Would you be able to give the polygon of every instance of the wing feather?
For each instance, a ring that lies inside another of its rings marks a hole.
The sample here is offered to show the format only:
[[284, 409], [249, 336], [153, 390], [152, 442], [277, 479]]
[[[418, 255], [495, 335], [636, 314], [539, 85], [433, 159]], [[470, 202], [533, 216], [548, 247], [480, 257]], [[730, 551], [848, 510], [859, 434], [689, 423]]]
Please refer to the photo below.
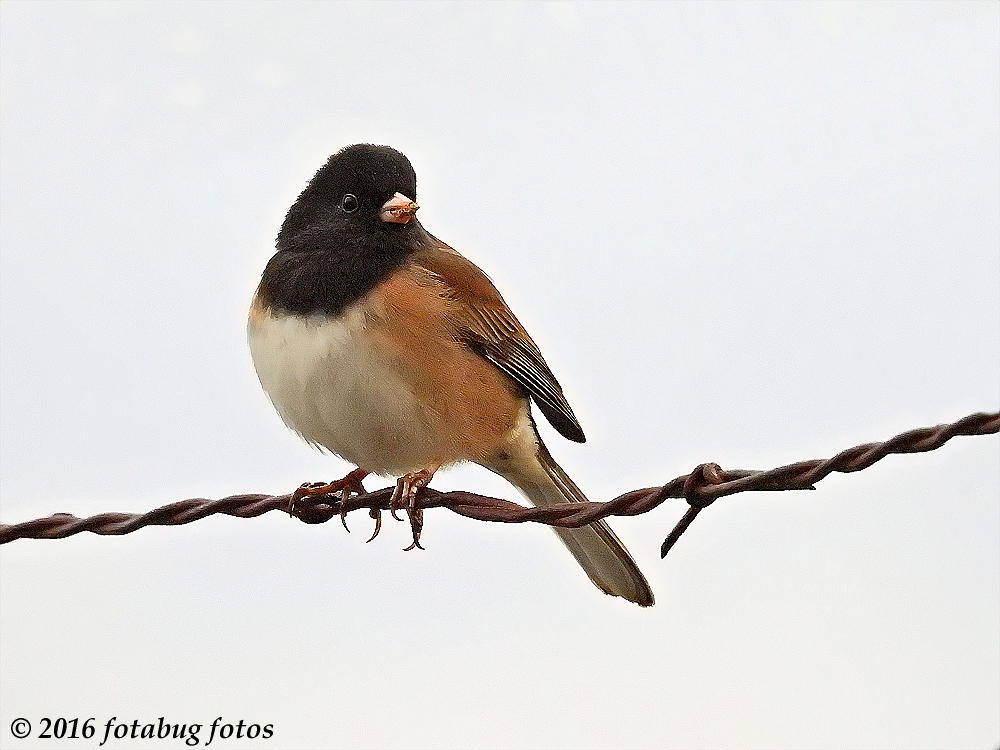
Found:
[[444, 284], [445, 294], [455, 301], [455, 321], [456, 335], [469, 346], [520, 385], [535, 402], [544, 416], [567, 439], [577, 442], [585, 442], [584, 433], [558, 382], [535, 343], [507, 305], [498, 291], [482, 270], [448, 246], [441, 243], [417, 252], [412, 259]]

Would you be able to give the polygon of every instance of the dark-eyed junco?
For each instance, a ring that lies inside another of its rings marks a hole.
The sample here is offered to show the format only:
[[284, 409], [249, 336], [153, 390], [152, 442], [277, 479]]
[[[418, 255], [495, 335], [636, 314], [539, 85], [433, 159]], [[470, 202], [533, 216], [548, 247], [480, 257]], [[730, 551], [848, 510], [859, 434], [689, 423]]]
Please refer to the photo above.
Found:
[[[322, 166], [289, 209], [277, 238], [277, 251], [266, 266], [249, 311], [248, 338], [258, 378], [285, 424], [315, 446], [327, 449], [359, 467], [341, 482], [354, 485], [369, 472], [399, 477], [395, 500], [404, 506], [441, 466], [472, 460], [505, 478], [538, 506], [584, 501], [585, 495], [553, 459], [539, 437], [529, 406], [529, 399], [565, 438], [584, 443], [584, 434], [557, 381], [537, 347], [486, 275], [458, 252], [424, 230], [416, 217], [416, 177], [408, 158], [390, 147], [361, 144], [339, 150]], [[626, 549], [604, 521], [577, 529], [555, 530], [594, 583], [603, 591], [648, 607], [654, 600], [650, 587]]]

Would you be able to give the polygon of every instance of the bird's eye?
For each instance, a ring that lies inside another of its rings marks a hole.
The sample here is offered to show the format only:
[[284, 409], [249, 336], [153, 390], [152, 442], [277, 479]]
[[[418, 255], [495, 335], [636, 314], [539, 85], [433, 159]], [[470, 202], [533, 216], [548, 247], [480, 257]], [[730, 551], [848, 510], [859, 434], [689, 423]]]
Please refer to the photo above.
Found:
[[341, 205], [342, 210], [348, 213], [352, 213], [358, 209], [359, 205], [357, 197], [352, 194], [345, 194], [342, 200]]

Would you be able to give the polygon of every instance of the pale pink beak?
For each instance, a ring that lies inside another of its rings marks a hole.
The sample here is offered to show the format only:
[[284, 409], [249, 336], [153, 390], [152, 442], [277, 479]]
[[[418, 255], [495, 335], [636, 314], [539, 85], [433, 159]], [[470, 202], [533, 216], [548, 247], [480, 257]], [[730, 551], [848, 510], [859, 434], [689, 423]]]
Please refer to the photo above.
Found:
[[404, 224], [408, 222], [419, 207], [417, 203], [404, 195], [398, 192], [381, 207], [379, 215], [382, 221], [386, 222], [399, 223]]

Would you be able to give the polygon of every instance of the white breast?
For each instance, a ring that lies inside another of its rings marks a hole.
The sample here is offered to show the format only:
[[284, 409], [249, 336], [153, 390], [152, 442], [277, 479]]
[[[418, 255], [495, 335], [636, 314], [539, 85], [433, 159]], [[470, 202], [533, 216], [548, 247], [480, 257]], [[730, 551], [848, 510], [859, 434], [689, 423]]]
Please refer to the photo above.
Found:
[[254, 311], [248, 323], [248, 340], [254, 364], [262, 385], [285, 424], [313, 444], [328, 449], [365, 470], [388, 475], [399, 475], [425, 467], [433, 460], [433, 417], [415, 396], [396, 366], [373, 344], [364, 307], [356, 302], [334, 321], [324, 316], [299, 317], [286, 315], [276, 316], [266, 311]]

